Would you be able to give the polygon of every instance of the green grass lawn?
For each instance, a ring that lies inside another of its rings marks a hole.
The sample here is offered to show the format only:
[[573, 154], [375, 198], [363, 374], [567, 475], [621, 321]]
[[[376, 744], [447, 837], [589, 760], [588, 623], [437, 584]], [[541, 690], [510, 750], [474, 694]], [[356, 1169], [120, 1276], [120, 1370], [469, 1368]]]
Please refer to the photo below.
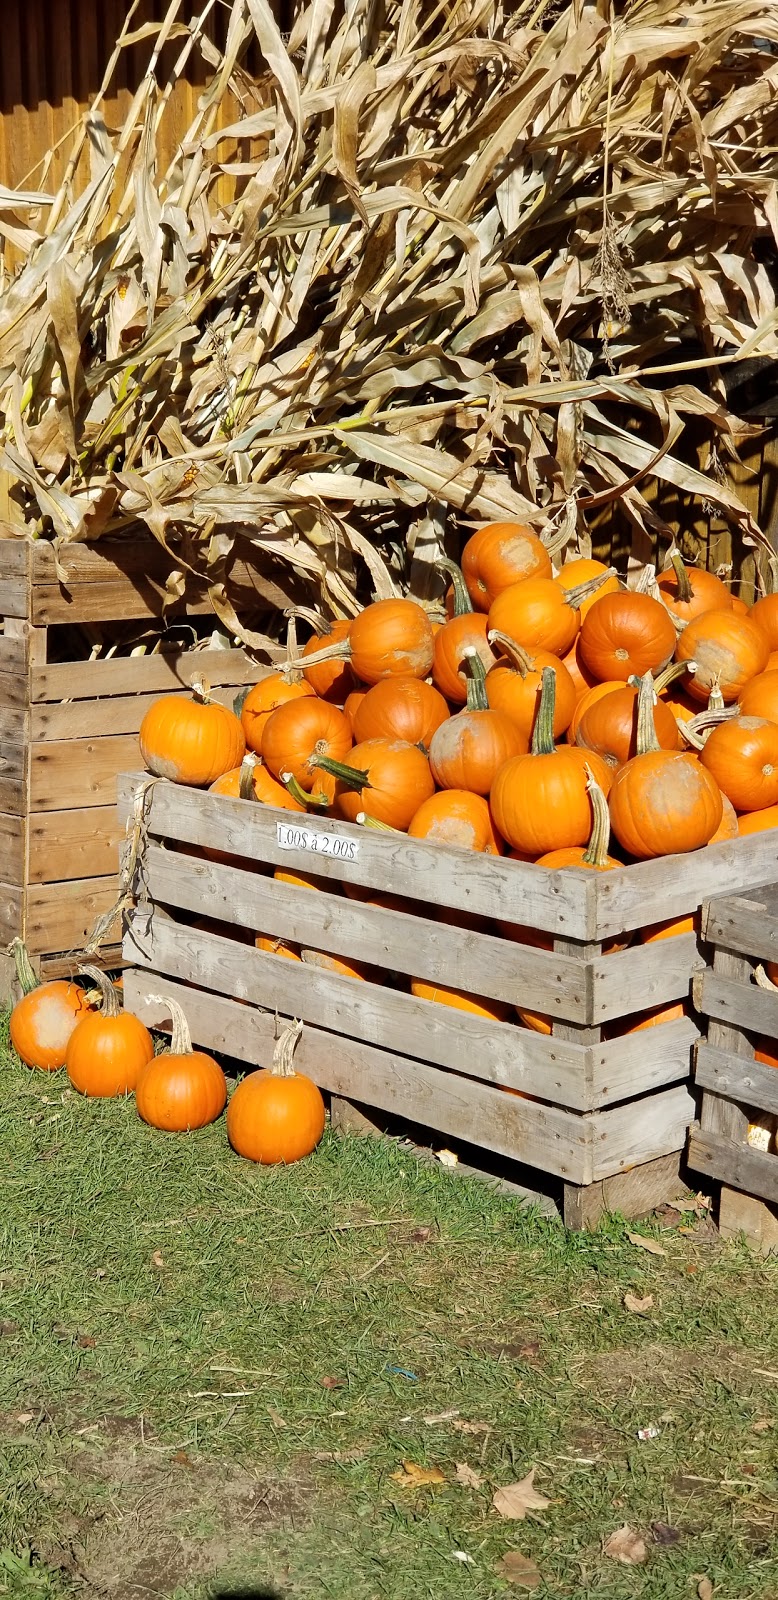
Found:
[[[394, 1143], [327, 1136], [311, 1160], [286, 1170], [258, 1170], [229, 1152], [223, 1123], [187, 1138], [158, 1135], [139, 1123], [132, 1103], [87, 1103], [70, 1094], [65, 1077], [28, 1073], [3, 1046], [0, 1079], [3, 1176], [0, 1231], [0, 1593], [119, 1597], [337, 1597], [342, 1600], [482, 1600], [529, 1591], [507, 1575], [502, 1558], [517, 1551], [538, 1567], [541, 1597], [684, 1600], [713, 1593], [715, 1600], [769, 1600], [778, 1596], [775, 1441], [778, 1436], [778, 1267], [719, 1244], [707, 1219], [673, 1213], [640, 1228], [665, 1254], [634, 1246], [616, 1218], [595, 1235], [575, 1236], [478, 1184], [420, 1164]], [[535, 1488], [551, 1503], [523, 1520], [506, 1520], [492, 1507], [494, 1493], [535, 1468]], [[644, 1539], [646, 1560], [626, 1566], [604, 1551], [609, 1536], [626, 1523]], [[408, 1488], [395, 1477], [405, 1460], [443, 1478]], [[624, 1295], [654, 1299], [642, 1312], [626, 1309]]]

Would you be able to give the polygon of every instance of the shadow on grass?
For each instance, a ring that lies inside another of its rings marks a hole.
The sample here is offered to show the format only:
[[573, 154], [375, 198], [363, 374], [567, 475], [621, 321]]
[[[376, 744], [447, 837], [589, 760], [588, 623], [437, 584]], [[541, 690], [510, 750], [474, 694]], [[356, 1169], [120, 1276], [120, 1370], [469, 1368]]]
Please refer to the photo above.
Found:
[[264, 1586], [258, 1588], [250, 1585], [239, 1585], [226, 1588], [218, 1588], [210, 1591], [208, 1600], [284, 1600], [279, 1590], [268, 1588]]

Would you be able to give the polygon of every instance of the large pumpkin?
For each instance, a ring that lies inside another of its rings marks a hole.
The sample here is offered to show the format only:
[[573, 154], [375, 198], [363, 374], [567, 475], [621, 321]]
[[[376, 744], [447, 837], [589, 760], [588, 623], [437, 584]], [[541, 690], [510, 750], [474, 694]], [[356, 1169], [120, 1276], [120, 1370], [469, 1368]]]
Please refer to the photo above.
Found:
[[709, 733], [698, 758], [738, 812], [753, 812], [778, 804], [778, 723], [754, 716], [741, 716], [718, 725]]
[[447, 987], [425, 980], [413, 979], [411, 983], [411, 991], [414, 996], [488, 1019], [503, 1020], [508, 1016], [509, 1007], [505, 1003], [490, 998], [474, 996], [463, 990]]
[[742, 616], [733, 611], [715, 611], [706, 613], [690, 622], [678, 639], [676, 651], [678, 661], [696, 661], [696, 671], [687, 680], [685, 690], [694, 700], [707, 703], [713, 685], [718, 685], [726, 705], [736, 701], [749, 681], [765, 670], [770, 652], [769, 638], [750, 616]]
[[293, 1061], [294, 1050], [302, 1032], [302, 1023], [298, 1022], [284, 1030], [277, 1044], [270, 1069], [253, 1072], [243, 1079], [233, 1093], [227, 1112], [227, 1131], [230, 1143], [238, 1154], [261, 1164], [287, 1164], [305, 1157], [315, 1149], [324, 1133], [325, 1109], [320, 1091], [309, 1077], [295, 1072]]
[[409, 837], [495, 856], [502, 854], [502, 842], [495, 828], [488, 803], [482, 796], [471, 791], [449, 789], [438, 792], [424, 801], [412, 819], [408, 828]]
[[681, 621], [685, 623], [711, 610], [732, 611], [732, 597], [725, 584], [714, 574], [704, 569], [687, 568], [679, 553], [675, 552], [671, 558], [671, 566], [659, 575], [657, 584], [663, 602], [671, 613]]
[[723, 807], [721, 793], [715, 781], [693, 756], [661, 749], [654, 730], [653, 683], [650, 672], [642, 678], [639, 692], [637, 754], [616, 772], [610, 795], [611, 828], [623, 849], [638, 860], [694, 850], [708, 843], [721, 822]]
[[[618, 767], [637, 754], [637, 729], [638, 689], [628, 684], [611, 693], [604, 695], [591, 703], [580, 719], [576, 735], [576, 743], [581, 747], [597, 753], [613, 768]], [[660, 748], [677, 751], [681, 745], [677, 723], [672, 711], [663, 701], [657, 700], [654, 706], [654, 726]]]
[[293, 700], [312, 696], [315, 690], [304, 680], [294, 681], [280, 673], [271, 673], [251, 688], [242, 705], [240, 718], [248, 750], [260, 754], [262, 746], [262, 733], [271, 714], [281, 705]]
[[370, 739], [379, 738], [399, 740], [418, 745], [426, 752], [436, 729], [450, 717], [449, 707], [439, 690], [429, 683], [414, 677], [393, 677], [377, 683], [363, 695], [350, 717], [356, 743], [363, 743]]
[[462, 553], [462, 569], [471, 600], [478, 611], [487, 612], [496, 596], [512, 584], [532, 578], [550, 578], [552, 574], [551, 560], [546, 548], [530, 528], [520, 523], [498, 522], [481, 529], [469, 539]]
[[207, 787], [228, 770], [241, 766], [246, 746], [241, 721], [231, 710], [210, 699], [207, 685], [199, 681], [192, 685], [192, 696], [166, 695], [154, 702], [142, 720], [139, 736], [141, 755], [148, 770], [156, 776], [167, 778], [174, 782], [197, 787]]
[[65, 1063], [67, 1045], [76, 1026], [92, 1007], [84, 991], [77, 983], [66, 980], [54, 980], [40, 984], [32, 968], [26, 948], [21, 939], [15, 938], [9, 948], [14, 958], [22, 996], [13, 1007], [9, 1025], [11, 1044], [22, 1061], [29, 1067], [48, 1071], [59, 1070]]
[[553, 736], [555, 673], [550, 667], [543, 669], [541, 699], [533, 733], [531, 753], [508, 760], [495, 777], [490, 798], [493, 817], [500, 833], [515, 850], [535, 859], [548, 851], [582, 845], [588, 841], [592, 824], [592, 811], [588, 786], [590, 772], [607, 795], [611, 782], [610, 769], [601, 758], [573, 746], [555, 748]]
[[504, 711], [490, 709], [486, 696], [483, 663], [474, 651], [467, 651], [466, 662], [470, 674], [467, 708], [451, 718], [436, 730], [430, 745], [430, 765], [434, 779], [441, 788], [469, 790], [483, 796], [488, 795], [497, 772], [513, 756], [524, 753], [528, 747], [528, 739]]
[[335, 780], [334, 805], [339, 815], [353, 823], [362, 812], [393, 829], [404, 831], [421, 804], [435, 791], [429, 760], [417, 746], [401, 741], [373, 739], [356, 746], [350, 753], [348, 764], [325, 757], [319, 759], [318, 765]]
[[625, 591], [598, 598], [583, 621], [580, 636], [580, 652], [582, 661], [599, 681], [618, 680], [626, 682], [630, 677], [656, 671], [670, 659], [675, 648], [676, 632], [671, 618], [663, 605], [652, 597], [632, 591]]
[[570, 674], [559, 658], [544, 649], [528, 653], [506, 635], [493, 630], [489, 635], [490, 642], [501, 654], [494, 667], [487, 673], [485, 687], [489, 708], [503, 712], [511, 718], [529, 743], [532, 734], [541, 692], [543, 667], [549, 667], [555, 672], [556, 684], [554, 723], [554, 738], [560, 738], [569, 726], [576, 710], [576, 690]]
[[188, 1131], [206, 1126], [218, 1118], [226, 1103], [228, 1087], [222, 1070], [209, 1054], [193, 1050], [190, 1032], [183, 1010], [177, 1002], [168, 997], [148, 996], [156, 1003], [166, 1004], [172, 1020], [172, 1034], [170, 1050], [152, 1057], [140, 1073], [135, 1090], [137, 1111], [143, 1121], [162, 1131]]
[[279, 781], [285, 782], [285, 774], [289, 774], [306, 794], [319, 787], [319, 761], [324, 755], [340, 761], [348, 755], [352, 744], [351, 726], [345, 714], [336, 707], [323, 700], [313, 698], [298, 700], [279, 707], [266, 724], [263, 735], [263, 758], [272, 775]]
[[84, 1096], [103, 1098], [123, 1096], [135, 1089], [142, 1070], [154, 1055], [153, 1039], [143, 1023], [131, 1013], [120, 1011], [117, 989], [100, 969], [86, 965], [83, 970], [101, 991], [103, 1008], [84, 1017], [77, 1025], [68, 1041], [65, 1063], [70, 1081], [74, 1088]]

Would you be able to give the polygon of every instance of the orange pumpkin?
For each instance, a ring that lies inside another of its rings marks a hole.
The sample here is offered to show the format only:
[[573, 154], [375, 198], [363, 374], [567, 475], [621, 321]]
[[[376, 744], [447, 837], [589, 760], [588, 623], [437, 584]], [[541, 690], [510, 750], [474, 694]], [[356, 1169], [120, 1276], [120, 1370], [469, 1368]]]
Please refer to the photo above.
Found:
[[434, 732], [450, 715], [448, 706], [441, 693], [431, 684], [413, 677], [394, 677], [379, 682], [366, 692], [352, 718], [352, 725], [356, 741], [360, 743], [376, 738], [393, 739], [417, 745], [427, 753]]
[[732, 597], [725, 584], [714, 574], [703, 569], [687, 568], [679, 553], [675, 552], [671, 558], [671, 566], [659, 575], [657, 585], [664, 603], [669, 611], [683, 623], [712, 610], [732, 611]]
[[709, 841], [709, 845], [727, 841], [738, 837], [738, 817], [734, 807], [728, 797], [722, 793], [722, 801], [723, 809], [721, 822]]
[[581, 659], [599, 681], [620, 680], [625, 682], [631, 677], [658, 670], [672, 657], [676, 640], [674, 624], [664, 606], [650, 596], [632, 591], [625, 591], [599, 598], [588, 613], [581, 628], [580, 643]]
[[49, 1071], [57, 1070], [65, 1064], [67, 1044], [76, 1026], [92, 1007], [81, 986], [66, 980], [54, 980], [40, 984], [31, 966], [28, 953], [21, 939], [15, 938], [8, 949], [15, 959], [16, 970], [22, 996], [13, 1007], [9, 1024], [11, 1044], [22, 1061], [29, 1067]]
[[750, 679], [739, 696], [739, 708], [741, 715], [765, 718], [778, 724], [778, 670], [768, 669]]
[[451, 1007], [457, 1010], [494, 1020], [505, 1020], [510, 1008], [504, 1003], [489, 998], [473, 996], [462, 990], [442, 986], [438, 984], [417, 979], [411, 981], [411, 991], [414, 996]]
[[732, 595], [731, 599], [732, 609], [737, 615], [747, 615], [749, 612], [749, 608], [745, 602], [738, 596]]
[[481, 795], [466, 790], [448, 789], [434, 794], [423, 803], [412, 819], [408, 828], [409, 837], [495, 856], [502, 854], [502, 842], [494, 826], [488, 803]]
[[295, 1071], [293, 1063], [294, 1052], [302, 1031], [302, 1023], [298, 1022], [284, 1030], [276, 1046], [271, 1067], [250, 1073], [235, 1089], [227, 1110], [227, 1131], [230, 1144], [239, 1155], [262, 1164], [287, 1164], [308, 1156], [319, 1143], [325, 1127], [325, 1107], [320, 1091], [311, 1079]]
[[567, 742], [571, 744], [576, 742], [578, 728], [583, 716], [588, 709], [604, 696], [624, 688], [623, 681], [619, 680], [613, 680], [603, 683], [596, 683], [582, 693], [577, 700], [573, 716], [567, 732]]
[[207, 684], [197, 680], [192, 686], [192, 698], [171, 694], [156, 700], [142, 718], [139, 737], [141, 756], [148, 770], [156, 776], [167, 778], [174, 782], [197, 787], [207, 787], [225, 772], [240, 766], [246, 749], [242, 723], [231, 710], [210, 699]]
[[738, 822], [738, 836], [748, 836], [754, 833], [769, 830], [778, 826], [778, 803], [739, 817]]
[[339, 815], [353, 823], [362, 812], [391, 828], [405, 831], [422, 802], [434, 792], [434, 783], [428, 759], [417, 746], [401, 741], [374, 739], [355, 746], [351, 752], [348, 765], [325, 756], [317, 764], [335, 780], [334, 806]]
[[568, 728], [576, 710], [576, 690], [568, 670], [559, 659], [546, 650], [537, 650], [530, 655], [506, 635], [493, 631], [489, 641], [502, 653], [496, 664], [486, 675], [486, 696], [490, 708], [504, 712], [514, 722], [526, 739], [530, 740], [539, 702], [543, 667], [550, 667], [556, 675], [554, 738], [560, 738]]
[[725, 704], [737, 701], [748, 681], [765, 670], [770, 651], [768, 637], [750, 616], [740, 616], [732, 611], [710, 611], [690, 622], [678, 638], [675, 655], [679, 661], [696, 661], [697, 671], [687, 679], [686, 692], [693, 700], [706, 703], [714, 684], [719, 685]]
[[95, 967], [85, 966], [82, 970], [102, 992], [102, 1007], [79, 1021], [67, 1044], [65, 1063], [70, 1081], [74, 1088], [85, 1096], [103, 1098], [123, 1096], [135, 1089], [142, 1070], [154, 1055], [154, 1045], [149, 1031], [136, 1016], [120, 1010], [117, 991], [104, 972]]
[[292, 681], [281, 673], [272, 673], [262, 679], [250, 690], [243, 703], [240, 719], [248, 749], [261, 754], [263, 730], [270, 716], [280, 705], [296, 699], [312, 696], [315, 690], [305, 681]]
[[469, 674], [467, 708], [451, 718], [436, 730], [430, 745], [430, 765], [434, 779], [443, 789], [464, 789], [483, 796], [488, 795], [497, 772], [511, 757], [524, 753], [528, 747], [527, 738], [503, 711], [489, 709], [485, 688], [485, 676], [482, 662], [474, 651], [467, 651], [466, 658]]
[[[355, 675], [349, 662], [343, 654], [335, 654], [326, 659], [303, 667], [304, 680], [314, 694], [330, 703], [340, 706], [357, 686]], [[343, 646], [347, 653], [351, 621], [347, 619], [340, 619], [328, 624], [321, 636], [314, 635], [306, 644], [302, 652], [301, 661], [305, 661], [330, 647]]]
[[286, 788], [275, 779], [262, 762], [253, 752], [248, 752], [240, 767], [233, 769], [215, 781], [210, 787], [209, 792], [232, 798], [249, 799], [279, 808], [303, 813], [306, 807], [291, 795]]
[[638, 708], [637, 754], [616, 772], [610, 795], [611, 826], [615, 835], [624, 850], [639, 860], [697, 849], [708, 843], [721, 822], [723, 807], [721, 793], [714, 779], [694, 758], [680, 752], [660, 749], [654, 728], [653, 681], [649, 671], [641, 679]]
[[514, 584], [500, 592], [489, 609], [489, 632], [498, 632], [514, 640], [530, 653], [543, 648], [559, 658], [564, 658], [576, 639], [581, 623], [581, 616], [577, 604], [581, 590], [566, 591], [554, 578], [537, 578]]
[[614, 1038], [645, 1030], [664, 1023], [680, 1020], [688, 1015], [688, 1007], [684, 1002], [680, 1001], [675, 1003], [656, 1007], [649, 1011], [638, 1021], [632, 1023], [629, 1027], [625, 1027], [623, 1021], [613, 1025], [613, 1029], [608, 1029], [609, 1035]]
[[759, 1040], [754, 1052], [755, 1060], [774, 1068], [778, 1068], [778, 1055], [776, 1052], [776, 1044], [774, 1040], [762, 1036]]
[[492, 813], [498, 830], [514, 849], [535, 859], [548, 851], [585, 844], [590, 834], [592, 819], [587, 764], [597, 782], [607, 795], [611, 782], [611, 773], [604, 760], [573, 746], [554, 747], [553, 722], [556, 677], [552, 669], [544, 668], [542, 676], [541, 698], [533, 734], [531, 752], [508, 760], [495, 777], [491, 794]]
[[431, 671], [433, 658], [433, 632], [430, 619], [420, 605], [410, 599], [385, 599], [369, 605], [350, 625], [348, 644], [353, 669], [360, 680], [370, 685], [388, 677], [402, 676], [427, 677]]
[[713, 727], [698, 758], [738, 812], [760, 811], [778, 803], [778, 723], [752, 716], [740, 716]]
[[699, 935], [701, 923], [701, 913], [699, 911], [684, 917], [661, 922], [647, 926], [640, 933], [640, 939], [642, 943], [651, 943], [658, 942], [684, 934], [693, 932]]
[[[343, 705], [344, 714], [348, 717], [353, 732], [355, 720], [359, 707], [363, 701], [368, 691], [364, 689], [355, 689], [346, 698]], [[418, 680], [411, 680], [415, 682]]]
[[[581, 747], [596, 752], [614, 768], [626, 762], [637, 753], [637, 720], [638, 688], [626, 685], [591, 702], [579, 720], [575, 742]], [[658, 698], [654, 706], [654, 726], [660, 748], [677, 751], [681, 746], [677, 723], [671, 709]]]
[[301, 955], [303, 963], [335, 974], [365, 981], [368, 976], [368, 969], [362, 964], [324, 952], [305, 948], [301, 951]]
[[589, 558], [576, 558], [565, 563], [557, 575], [557, 580], [566, 591], [579, 588], [590, 583], [594, 580], [600, 580], [596, 589], [580, 602], [579, 608], [582, 620], [599, 598], [605, 595], [619, 592], [620, 582], [617, 574], [599, 561]]
[[751, 620], [755, 622], [767, 636], [771, 651], [778, 650], [778, 593], [774, 593], [765, 596], [756, 602], [751, 608], [749, 613]]
[[279, 937], [259, 934], [255, 939], [255, 947], [263, 952], [297, 961], [301, 960], [300, 954], [290, 945]]
[[484, 614], [473, 610], [461, 571], [455, 564], [444, 558], [437, 563], [452, 577], [453, 608], [450, 619], [437, 630], [434, 638], [432, 675], [439, 692], [455, 704], [465, 704], [467, 697], [468, 676], [464, 666], [464, 657], [466, 650], [475, 648], [487, 671], [495, 664], [496, 656], [487, 639], [488, 621]]
[[141, 1120], [162, 1131], [188, 1131], [206, 1126], [216, 1120], [224, 1108], [227, 1098], [227, 1086], [222, 1068], [207, 1054], [193, 1049], [187, 1021], [180, 1005], [169, 997], [149, 996], [153, 1001], [167, 1005], [172, 1021], [171, 1051], [152, 1057], [141, 1072], [136, 1085], [136, 1107]]
[[336, 707], [321, 699], [299, 699], [280, 707], [271, 715], [263, 734], [263, 758], [272, 775], [279, 781], [284, 781], [284, 774], [289, 773], [305, 794], [321, 788], [319, 762], [323, 756], [342, 761], [349, 753], [352, 743], [351, 728], [347, 717]]
[[466, 544], [462, 553], [462, 570], [473, 605], [481, 612], [488, 612], [495, 597], [512, 584], [532, 578], [550, 578], [552, 574], [551, 560], [545, 546], [528, 526], [512, 522], [497, 522], [479, 530]]
[[588, 690], [597, 685], [598, 681], [585, 665], [580, 655], [580, 633], [570, 650], [562, 657], [563, 663], [573, 682], [579, 700]]

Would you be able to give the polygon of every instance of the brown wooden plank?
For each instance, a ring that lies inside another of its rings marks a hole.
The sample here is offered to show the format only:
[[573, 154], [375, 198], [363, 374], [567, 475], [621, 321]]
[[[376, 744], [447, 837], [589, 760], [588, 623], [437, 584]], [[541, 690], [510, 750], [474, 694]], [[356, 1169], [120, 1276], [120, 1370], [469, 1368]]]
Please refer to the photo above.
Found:
[[778, 1071], [765, 1063], [735, 1055], [701, 1041], [697, 1049], [695, 1079], [697, 1085], [719, 1096], [737, 1101], [742, 1105], [778, 1115]]
[[44, 743], [33, 746], [30, 751], [30, 811], [63, 810], [81, 806], [103, 806], [115, 803], [117, 794], [117, 775], [138, 766], [140, 756], [137, 738], [129, 735], [103, 738]]
[[[25, 674], [28, 668], [29, 660], [29, 641], [25, 637], [13, 634], [7, 630], [0, 636], [0, 672], [4, 679], [8, 673], [15, 677]], [[3, 703], [10, 703], [6, 699]]]
[[[704, 908], [703, 933], [706, 940], [712, 944], [763, 961], [778, 960], [778, 916], [771, 912], [770, 896], [756, 893], [747, 897], [723, 897], [710, 900]], [[776, 854], [775, 871], [778, 875], [778, 841], [776, 841]]]
[[745, 1144], [737, 1143], [723, 1135], [695, 1124], [691, 1131], [688, 1154], [688, 1162], [693, 1171], [702, 1172], [732, 1187], [771, 1202], [778, 1202], [778, 1158], [772, 1154], [756, 1150]]
[[643, 1098], [638, 1103], [630, 1102], [592, 1114], [590, 1119], [593, 1135], [593, 1179], [605, 1178], [685, 1147], [689, 1126], [695, 1115], [694, 1097], [685, 1083]]
[[23, 741], [10, 739], [0, 742], [0, 777], [7, 779], [21, 779], [25, 776], [26, 753]]
[[[146, 712], [160, 696], [154, 693], [145, 695], [139, 694], [89, 700], [84, 699], [34, 705], [30, 712], [30, 737], [34, 741], [93, 738], [138, 732]], [[235, 685], [210, 687], [211, 698], [231, 708], [236, 694]], [[176, 691], [183, 697], [188, 691], [181, 689]], [[3, 715], [0, 711], [0, 729]]]
[[0, 879], [8, 884], [23, 885], [24, 881], [26, 825], [23, 816], [4, 813], [0, 813]]
[[566, 1226], [579, 1231], [594, 1229], [604, 1217], [617, 1213], [631, 1219], [647, 1215], [665, 1200], [676, 1197], [680, 1184], [681, 1151], [676, 1151], [584, 1187], [565, 1183], [563, 1213]]
[[[18, 670], [0, 672], [0, 707], [11, 709], [24, 709], [29, 703], [29, 675], [26, 667], [23, 663]], [[16, 644], [20, 641], [0, 639], [0, 651], [4, 644]]]
[[27, 811], [28, 791], [26, 781], [22, 779], [4, 778], [0, 777], [0, 810], [22, 817]]
[[0, 945], [5, 946], [17, 935], [24, 936], [23, 913], [23, 891], [20, 887], [0, 882]]
[[28, 618], [30, 611], [30, 592], [24, 580], [17, 578], [0, 578], [0, 617]]
[[[309, 1027], [305, 1029], [296, 1056], [299, 1067], [330, 1092], [389, 1110], [413, 1122], [575, 1181], [588, 1181], [590, 1161], [585, 1117], [507, 1095], [490, 1085], [463, 1078], [395, 1053]], [[165, 972], [130, 970], [125, 973], [125, 1005], [153, 1024], [165, 1017], [165, 1007], [148, 1000], [148, 995], [166, 992], [183, 1005], [195, 1041], [209, 1050], [227, 1050], [245, 1060], [268, 1063], [274, 1017], [231, 999], [165, 982]]]
[[719, 1203], [719, 1230], [722, 1238], [731, 1239], [744, 1235], [750, 1247], [766, 1255], [778, 1253], [778, 1207], [766, 1204], [762, 1200], [722, 1185]]
[[115, 806], [102, 806], [60, 811], [32, 813], [29, 819], [29, 865], [28, 874], [30, 883], [49, 883], [79, 878], [102, 877], [118, 873], [120, 844], [124, 837], [124, 829], [120, 823]]
[[[746, 981], [739, 975], [734, 978], [725, 977], [720, 970], [719, 957], [724, 953], [716, 951], [717, 965], [715, 971], [706, 970], [696, 984], [695, 995], [699, 995], [699, 1009], [711, 1018], [726, 1024], [731, 1028], [778, 1037], [778, 994], [763, 989], [751, 981]], [[740, 1052], [744, 1055], [752, 1053], [749, 1046]], [[747, 967], [749, 980], [751, 969]]]
[[18, 579], [31, 580], [33, 553], [39, 541], [18, 537], [18, 530], [4, 522], [0, 522], [0, 578], [4, 581]]
[[658, 921], [688, 914], [714, 895], [739, 894], [775, 880], [777, 845], [771, 829], [765, 832], [710, 846], [697, 852], [638, 863], [596, 877], [596, 924], [591, 937], [605, 938]]
[[102, 660], [57, 664], [32, 669], [30, 699], [35, 703], [138, 694], [159, 694], [190, 687], [195, 676], [202, 676], [213, 686], [239, 686], [257, 681], [270, 670], [266, 667], [253, 663], [242, 650], [205, 650], [153, 654], [135, 657], [118, 657]]
[[0, 744], [8, 742], [19, 744], [25, 743], [29, 737], [29, 712], [24, 706], [12, 707], [5, 706], [0, 697]]
[[625, 951], [608, 954], [595, 961], [593, 966], [594, 1014], [598, 1021], [603, 1022], [649, 1010], [654, 1006], [685, 997], [689, 994], [693, 974], [705, 966], [695, 935], [691, 932], [671, 939], [635, 945]]
[[690, 1074], [692, 1048], [699, 1035], [697, 1027], [691, 1018], [681, 1018], [591, 1047], [592, 1062], [591, 1107], [609, 1104], [647, 1094], [654, 1089], [688, 1078]]
[[[276, 837], [277, 822], [290, 819], [272, 808], [255, 806], [160, 782], [151, 795], [149, 820], [150, 834], [198, 846], [213, 847], [216, 837], [230, 854], [302, 871], [314, 870], [323, 877], [385, 890], [389, 884], [396, 894], [420, 900], [425, 907], [434, 904], [530, 925], [564, 937], [585, 939], [595, 912], [593, 879], [600, 874], [552, 871], [530, 864], [482, 856], [463, 850], [445, 849], [403, 836], [400, 840], [329, 819], [306, 818], [306, 825], [324, 833], [337, 832], [356, 841], [359, 859], [352, 862], [280, 847]], [[120, 811], [125, 820], [141, 775], [124, 777], [120, 790]]]
[[[700, 1115], [702, 1129], [738, 1142], [745, 1143], [748, 1121], [747, 1113], [736, 1103], [709, 1092], [704, 1095]], [[718, 988], [732, 984], [748, 991], [749, 985], [755, 994], [760, 993], [751, 981], [752, 973], [751, 965], [745, 957], [720, 948], [714, 948], [714, 973], [705, 972], [701, 981], [695, 979], [695, 998], [701, 997], [703, 1006], [707, 1007], [710, 1001], [706, 997], [706, 982], [710, 975]], [[731, 1020], [709, 1016], [707, 1027], [707, 1039], [711, 1046], [752, 1061], [754, 1048], [742, 1027], [732, 1024]]]
[[26, 917], [26, 941], [30, 951], [39, 954], [50, 954], [81, 949], [91, 934], [97, 919], [110, 909], [115, 902], [117, 894], [116, 877], [89, 878], [54, 884], [30, 885], [27, 894]]

